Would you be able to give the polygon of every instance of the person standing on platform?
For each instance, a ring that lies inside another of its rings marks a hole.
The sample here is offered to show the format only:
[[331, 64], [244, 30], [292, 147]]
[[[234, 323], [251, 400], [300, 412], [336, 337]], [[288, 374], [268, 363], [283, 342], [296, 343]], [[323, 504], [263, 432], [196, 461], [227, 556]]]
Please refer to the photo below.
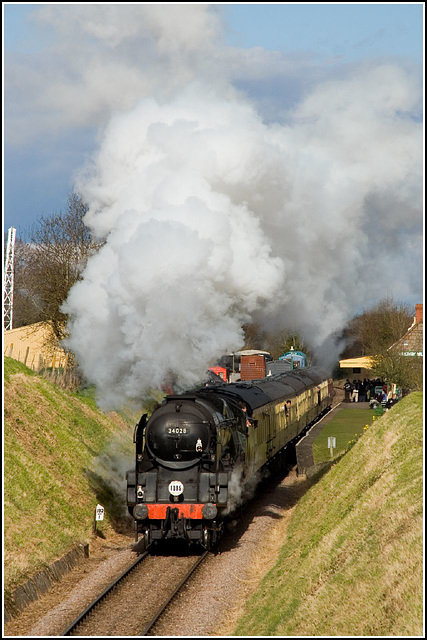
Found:
[[352, 389], [352, 386], [348, 378], [347, 378], [345, 383], [344, 385], [345, 397], [344, 402], [350, 402], [350, 397]]
[[358, 402], [359, 386], [359, 385], [358, 381], [354, 380], [353, 381], [353, 388], [351, 398], [351, 402]]

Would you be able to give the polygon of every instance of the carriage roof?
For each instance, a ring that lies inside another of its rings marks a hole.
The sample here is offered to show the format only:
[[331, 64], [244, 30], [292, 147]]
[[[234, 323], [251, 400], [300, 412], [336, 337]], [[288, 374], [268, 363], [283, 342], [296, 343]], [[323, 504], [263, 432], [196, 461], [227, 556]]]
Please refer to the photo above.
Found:
[[302, 368], [304, 369], [293, 370], [265, 378], [246, 382], [240, 382], [212, 387], [205, 387], [202, 391], [208, 391], [213, 390], [219, 393], [236, 397], [245, 402], [253, 410], [276, 400], [294, 397], [305, 390], [317, 385], [321, 382], [328, 378], [327, 373], [316, 367]]

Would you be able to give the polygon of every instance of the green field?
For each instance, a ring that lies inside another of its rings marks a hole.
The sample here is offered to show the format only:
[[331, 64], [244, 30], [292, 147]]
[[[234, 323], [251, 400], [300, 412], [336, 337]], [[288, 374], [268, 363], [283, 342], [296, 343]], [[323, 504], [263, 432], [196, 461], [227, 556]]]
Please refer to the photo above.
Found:
[[246, 608], [233, 634], [237, 636], [280, 636], [284, 637], [349, 636], [423, 636], [423, 393], [414, 393], [402, 400], [381, 418], [377, 419], [346, 454], [342, 457], [309, 489], [294, 509], [276, 562], [247, 603]]
[[371, 427], [373, 422], [374, 411], [369, 409], [343, 409], [338, 411], [331, 421], [326, 424], [321, 433], [315, 440], [313, 444], [313, 455], [315, 463], [326, 461], [331, 459], [330, 449], [328, 447], [328, 437], [333, 435], [336, 439], [336, 447], [333, 451], [335, 457], [347, 449], [350, 443], [354, 442], [364, 431], [366, 426]]

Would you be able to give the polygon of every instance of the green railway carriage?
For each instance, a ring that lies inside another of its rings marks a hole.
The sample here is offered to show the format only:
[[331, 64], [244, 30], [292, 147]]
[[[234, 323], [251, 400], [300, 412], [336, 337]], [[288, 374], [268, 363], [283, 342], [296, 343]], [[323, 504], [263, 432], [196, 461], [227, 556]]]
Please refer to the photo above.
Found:
[[303, 368], [254, 381], [205, 387], [194, 393], [167, 396], [162, 405], [153, 412], [149, 421], [144, 414], [136, 427], [134, 439], [136, 447], [135, 468], [127, 473], [127, 501], [129, 512], [135, 517], [136, 537], [142, 532], [146, 546], [166, 538], [183, 538], [190, 542], [199, 542], [208, 548], [217, 540], [226, 518], [236, 507], [240, 498], [254, 481], [262, 477], [263, 471], [270, 466], [292, 460], [295, 453], [294, 443], [331, 407], [333, 392], [332, 378], [317, 368]]
[[[247, 406], [249, 418], [247, 431], [246, 454], [246, 467], [252, 471], [259, 469], [269, 462], [284, 448], [303, 434], [307, 428], [330, 408], [333, 395], [333, 380], [318, 368], [311, 367], [292, 371], [247, 383], [230, 384], [221, 389], [222, 393], [239, 397]], [[286, 401], [290, 401], [290, 408], [286, 410]]]

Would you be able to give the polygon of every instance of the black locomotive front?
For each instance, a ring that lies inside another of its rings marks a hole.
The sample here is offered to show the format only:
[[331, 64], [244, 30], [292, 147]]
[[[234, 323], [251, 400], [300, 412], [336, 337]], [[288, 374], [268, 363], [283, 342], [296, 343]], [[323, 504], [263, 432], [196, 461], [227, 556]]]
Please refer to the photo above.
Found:
[[171, 538], [183, 538], [189, 541], [198, 541], [208, 548], [215, 542], [221, 525], [221, 514], [227, 508], [229, 472], [226, 465], [230, 460], [230, 452], [234, 451], [233, 462], [235, 458], [235, 447], [231, 446], [236, 424], [244, 418], [238, 408], [233, 412], [227, 404], [219, 399], [215, 399], [216, 406], [208, 399], [199, 395], [169, 396], [163, 405], [154, 411], [148, 423], [144, 414], [135, 430], [136, 458], [135, 470], [127, 473], [127, 492], [128, 508], [136, 523], [136, 538], [141, 532], [147, 545], [156, 540]]

